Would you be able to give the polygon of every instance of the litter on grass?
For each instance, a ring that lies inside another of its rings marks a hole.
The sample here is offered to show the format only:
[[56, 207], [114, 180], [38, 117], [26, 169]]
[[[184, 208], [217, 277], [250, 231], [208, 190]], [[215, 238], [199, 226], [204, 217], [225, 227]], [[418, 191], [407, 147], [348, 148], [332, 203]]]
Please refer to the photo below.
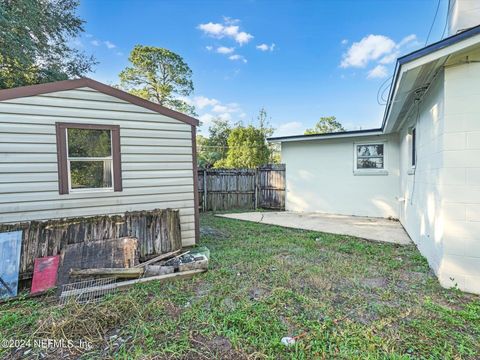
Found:
[[295, 344], [296, 342], [295, 338], [291, 337], [284, 337], [281, 339], [281, 343], [286, 346], [291, 346]]
[[293, 345], [301, 338], [307, 335], [307, 333], [305, 332], [296, 336], [290, 337], [284, 337], [281, 339], [281, 343], [286, 346], [288, 347]]

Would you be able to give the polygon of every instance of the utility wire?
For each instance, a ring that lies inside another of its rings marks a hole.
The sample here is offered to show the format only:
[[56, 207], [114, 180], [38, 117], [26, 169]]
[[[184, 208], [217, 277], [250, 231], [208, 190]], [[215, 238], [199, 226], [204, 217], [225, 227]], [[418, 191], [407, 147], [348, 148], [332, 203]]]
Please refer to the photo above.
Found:
[[[386, 92], [389, 88], [389, 86], [384, 87], [387, 83], [389, 81], [394, 77], [390, 75], [379, 87], [377, 93], [377, 103], [380, 105], [388, 105], [388, 99], [385, 99], [384, 96]], [[427, 45], [437, 17], [438, 15], [441, 0], [438, 0], [433, 20], [428, 32], [428, 34], [425, 42], [425, 46]], [[454, 3], [457, 0], [448, 0], [448, 7], [446, 19], [442, 35], [442, 40], [445, 33], [448, 22], [449, 15]]]
[[[393, 78], [393, 74], [392, 76], [390, 76], [382, 82], [382, 83], [379, 87], [377, 93], [377, 103], [380, 105], [386, 105], [386, 100], [383, 100], [383, 93], [388, 89], [388, 85], [385, 89], [382, 88], [386, 85], [388, 81], [389, 81]], [[379, 101], [381, 100], [385, 101], [383, 102]], [[381, 93], [382, 91], [382, 95]], [[383, 89], [383, 92], [382, 90]]]
[[438, 13], [441, 1], [442, 0], [438, 0], [436, 9], [434, 17], [432, 23], [428, 32], [427, 38], [426, 39], [424, 47], [425, 46], [426, 46], [430, 37], [431, 33], [435, 23]]
[[443, 39], [447, 28], [448, 22], [448, 21], [450, 17], [451, 10], [452, 10], [456, 0], [449, 0], [448, 3], [448, 5], [446, 17], [444, 27], [442, 34], [441, 39]]

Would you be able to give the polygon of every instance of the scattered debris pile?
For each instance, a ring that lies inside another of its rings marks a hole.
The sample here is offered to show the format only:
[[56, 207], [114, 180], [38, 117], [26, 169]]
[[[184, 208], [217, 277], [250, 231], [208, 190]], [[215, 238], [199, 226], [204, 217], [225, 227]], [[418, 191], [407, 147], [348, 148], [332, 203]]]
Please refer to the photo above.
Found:
[[[112, 239], [88, 241], [70, 244], [66, 245], [59, 255], [35, 259], [35, 268], [30, 296], [39, 295], [56, 287], [58, 296], [61, 304], [71, 301], [75, 301], [79, 303], [96, 302], [105, 295], [136, 284], [155, 280], [162, 281], [191, 277], [207, 270], [210, 254], [208, 249], [204, 247], [194, 248], [184, 252], [180, 249], [162, 254], [152, 254], [149, 259], [141, 259], [137, 238], [130, 237]], [[10, 299], [16, 297], [16, 292], [11, 294]]]
[[189, 251], [183, 254], [166, 261], [163, 266], [167, 266], [172, 267], [177, 271], [183, 271], [197, 269], [206, 269], [208, 266], [209, 256], [209, 252], [207, 248], [201, 248], [193, 251]]
[[[73, 299], [78, 302], [96, 301], [105, 294], [137, 284], [154, 280], [161, 281], [191, 277], [208, 269], [209, 255], [209, 250], [204, 247], [196, 248], [182, 253], [181, 249], [154, 257], [142, 263], [135, 263], [132, 250], [135, 246], [135, 242], [132, 242], [132, 238], [128, 238], [128, 245], [123, 238], [125, 253], [119, 252], [111, 257], [107, 256], [102, 258], [95, 257], [94, 262], [98, 265], [110, 264], [112, 267], [103, 267], [73, 268], [67, 265], [76, 261], [69, 260], [69, 256], [75, 256], [74, 252], [68, 256], [68, 250], [64, 254], [61, 273], [68, 271], [68, 279], [84, 279], [81, 281], [67, 284], [63, 283], [60, 295], [61, 303], [65, 303], [69, 299]], [[110, 255], [115, 252], [106, 252]], [[131, 279], [119, 281], [119, 279]], [[68, 268], [65, 268], [66, 263]]]

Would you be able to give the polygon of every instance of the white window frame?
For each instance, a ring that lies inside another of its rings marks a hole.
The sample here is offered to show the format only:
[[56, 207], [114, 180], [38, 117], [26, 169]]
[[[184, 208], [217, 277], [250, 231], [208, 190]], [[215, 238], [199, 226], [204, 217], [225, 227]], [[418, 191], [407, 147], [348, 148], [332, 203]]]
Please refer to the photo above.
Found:
[[[353, 147], [354, 158], [353, 161], [353, 171], [354, 175], [388, 175], [388, 170], [387, 141], [385, 140], [378, 141], [370, 141], [354, 142]], [[361, 169], [357, 168], [357, 146], [361, 145], [383, 145], [383, 169], [378, 169], [374, 168], [370, 169], [361, 168]]]
[[[107, 129], [110, 133], [110, 156], [106, 157], [70, 157], [69, 153], [68, 140], [68, 131], [69, 129], [68, 126], [65, 130], [66, 155], [67, 163], [68, 179], [68, 183], [69, 193], [99, 192], [114, 192], [114, 182], [113, 159], [113, 147], [112, 130]], [[70, 168], [71, 161], [97, 161], [101, 162], [110, 161], [111, 184], [113, 184], [109, 187], [95, 188], [72, 188], [71, 173], [71, 166]]]

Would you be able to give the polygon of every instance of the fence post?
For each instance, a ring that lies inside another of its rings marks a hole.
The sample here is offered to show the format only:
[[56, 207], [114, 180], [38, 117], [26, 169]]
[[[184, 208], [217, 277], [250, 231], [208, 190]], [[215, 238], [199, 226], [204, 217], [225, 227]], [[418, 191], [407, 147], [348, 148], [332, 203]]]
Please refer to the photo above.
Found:
[[208, 209], [207, 204], [207, 171], [208, 170], [204, 169], [203, 174], [203, 186], [204, 190], [203, 203], [203, 210], [205, 213]]
[[254, 181], [254, 209], [256, 210], [258, 207], [258, 168], [259, 167], [255, 168]]

